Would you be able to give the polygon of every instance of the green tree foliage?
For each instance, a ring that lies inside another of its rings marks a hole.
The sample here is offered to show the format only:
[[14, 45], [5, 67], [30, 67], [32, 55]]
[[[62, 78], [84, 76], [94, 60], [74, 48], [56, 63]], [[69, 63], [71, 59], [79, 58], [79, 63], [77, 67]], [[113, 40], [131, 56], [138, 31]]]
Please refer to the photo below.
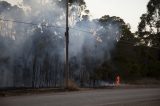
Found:
[[[132, 35], [134, 37], [132, 33], [127, 33], [129, 31], [122, 30], [128, 34], [125, 34], [127, 35], [122, 37], [122, 38], [118, 43], [116, 48], [116, 52], [114, 56], [113, 57], [113, 61], [114, 61], [119, 73], [123, 78], [124, 79], [134, 81], [132, 80], [136, 80], [146, 78], [155, 78], [159, 79], [160, 71], [159, 67], [160, 63], [159, 59], [158, 59], [160, 55], [160, 50], [152, 47], [159, 47], [160, 43], [159, 23], [160, 19], [160, 1], [158, 0], [150, 0], [147, 6], [147, 13], [144, 14], [140, 17], [141, 21], [139, 24], [138, 29], [138, 38], [134, 38], [130, 41], [128, 43], [127, 38], [128, 40], [130, 35]], [[125, 38], [124, 42], [123, 40], [123, 37]], [[151, 47], [151, 48], [149, 47], [150, 45]]]
[[[106, 30], [104, 34], [103, 32], [101, 35], [102, 40], [103, 39], [102, 45], [105, 45], [114, 46], [110, 43], [106, 43], [106, 41], [109, 42], [110, 42], [110, 40], [108, 41], [108, 33], [110, 37], [111, 36], [112, 36], [116, 33], [117, 33], [119, 38], [116, 38], [117, 40], [119, 39], [119, 43], [117, 45], [115, 50], [112, 50], [111, 57], [109, 59], [105, 56], [108, 56], [108, 51], [105, 51], [104, 62], [95, 68], [95, 70], [92, 77], [94, 80], [98, 80], [109, 81], [114, 82], [115, 78], [117, 75], [121, 75], [122, 76], [127, 74], [127, 72], [121, 70], [127, 70], [127, 69], [119, 67], [120, 66], [122, 66], [123, 67], [126, 62], [131, 61], [126, 57], [128, 52], [130, 53], [131, 52], [132, 54], [132, 49], [123, 43], [123, 41], [126, 41], [131, 42], [135, 41], [135, 39], [134, 35], [130, 30], [130, 26], [124, 22], [124, 20], [119, 17], [114, 16], [110, 17], [109, 15], [105, 15], [99, 19], [99, 21], [105, 29]], [[108, 27], [108, 26], [113, 25], [114, 27], [114, 29], [113, 30]], [[104, 46], [104, 51], [105, 49], [105, 47], [107, 46]], [[133, 45], [130, 46], [133, 47]], [[117, 42], [116, 39], [115, 41]], [[128, 57], [130, 57], [129, 55]], [[131, 64], [130, 65], [131, 67]]]
[[[148, 4], [147, 5], [147, 13], [143, 14], [142, 15], [140, 19], [141, 19], [141, 22], [139, 23], [138, 30], [138, 34], [141, 41], [141, 44], [148, 46], [156, 47], [160, 47], [160, 1], [158, 0], [150, 0]], [[159, 61], [160, 59], [160, 49], [159, 51]]]
[[[148, 12], [142, 15], [140, 23], [138, 29], [138, 38], [136, 38], [134, 33], [132, 33], [130, 29], [130, 25], [125, 23], [124, 20], [119, 17], [106, 15], [96, 20], [90, 21], [89, 10], [86, 9], [86, 5], [84, 0], [69, 0], [70, 4], [70, 9], [74, 12], [77, 8], [77, 4], [80, 9], [79, 19], [76, 25], [86, 30], [78, 34], [82, 35], [80, 37], [85, 34], [83, 42], [82, 50], [72, 57], [70, 59], [70, 78], [75, 80], [81, 87], [97, 86], [102, 81], [114, 82], [117, 75], [120, 75], [121, 79], [127, 81], [131, 81], [143, 78], [153, 78], [160, 79], [159, 74], [160, 76], [160, 61], [158, 60], [158, 56], [160, 52], [158, 49], [147, 47], [148, 44], [155, 47], [159, 46], [159, 0], [152, 0], [147, 4]], [[44, 21], [41, 26], [35, 26], [33, 31], [31, 35], [25, 38], [24, 43], [18, 43], [18, 39], [13, 39], [9, 36], [8, 29], [3, 32], [0, 28], [0, 69], [1, 76], [0, 78], [0, 87], [6, 87], [10, 86], [17, 87], [32, 87], [36, 88], [43, 87], [57, 87], [63, 85], [64, 69], [64, 59], [62, 51], [64, 50], [64, 33], [56, 28], [50, 29], [46, 26]], [[21, 9], [15, 6], [11, 6], [9, 3], [1, 1], [0, 4], [0, 16], [2, 11], [6, 12], [12, 10], [14, 14], [22, 14], [19, 16], [25, 16]], [[17, 37], [21, 37], [27, 35], [28, 31], [24, 34], [20, 32], [21, 27], [18, 23]], [[65, 0], [53, 0], [54, 2], [56, 1], [61, 7], [65, 9]], [[89, 24], [93, 28], [94, 36], [90, 32]], [[81, 14], [82, 10], [86, 14], [84, 15]], [[144, 40], [144, 46], [140, 45]], [[15, 18], [20, 15], [15, 15]], [[7, 79], [9, 76], [11, 80]], [[89, 26], [84, 26], [87, 24]], [[78, 42], [75, 43], [78, 45]], [[86, 33], [87, 31], [90, 33]]]
[[[81, 18], [83, 20], [89, 20], [89, 16], [90, 12], [87, 8], [85, 1], [86, 0], [69, 0], [69, 5], [71, 8], [70, 13], [71, 11], [71, 13], [76, 11], [78, 10], [76, 10], [78, 5], [78, 8], [79, 6], [78, 12], [75, 14], [78, 14], [79, 18]], [[65, 9], [66, 5], [66, 0], [58, 0], [57, 3], [58, 5]], [[75, 6], [72, 5], [76, 5], [76, 7], [75, 9], [75, 7]], [[52, 1], [55, 2], [55, 1], [56, 0]], [[83, 11], [84, 14], [82, 14]]]
[[158, 0], [150, 0], [147, 6], [147, 13], [143, 14], [140, 19], [141, 19], [141, 22], [139, 23], [138, 30], [139, 36], [141, 39], [142, 42], [143, 40], [143, 44], [149, 46], [156, 46], [156, 47], [160, 46], [160, 1]]
[[[121, 79], [125, 81], [133, 81], [145, 78], [154, 78], [159, 79], [160, 71], [159, 72], [160, 68], [159, 69], [160, 62], [158, 59], [158, 55], [159, 50], [157, 49], [151, 48], [146, 46], [138, 45], [140, 41], [140, 39], [135, 37], [135, 34], [130, 31], [130, 26], [123, 21], [123, 20], [118, 17], [113, 17], [105, 16], [100, 19], [100, 22], [105, 25], [110, 20], [111, 20], [115, 23], [120, 25], [121, 27], [121, 31], [122, 37], [121, 35], [120, 39], [116, 45], [116, 47], [112, 52], [112, 57], [108, 62], [107, 60], [102, 64], [95, 69], [95, 73], [93, 75], [95, 79], [100, 80], [98, 79], [105, 80], [111, 80], [113, 81], [116, 75], [120, 75]], [[139, 29], [139, 37], [142, 39], [144, 33], [150, 35], [150, 32], [144, 31], [144, 30], [147, 24], [146, 19], [145, 21], [146, 14], [144, 14], [143, 16], [142, 14], [141, 20], [142, 20], [139, 26], [144, 29]], [[146, 39], [143, 38], [145, 41]]]

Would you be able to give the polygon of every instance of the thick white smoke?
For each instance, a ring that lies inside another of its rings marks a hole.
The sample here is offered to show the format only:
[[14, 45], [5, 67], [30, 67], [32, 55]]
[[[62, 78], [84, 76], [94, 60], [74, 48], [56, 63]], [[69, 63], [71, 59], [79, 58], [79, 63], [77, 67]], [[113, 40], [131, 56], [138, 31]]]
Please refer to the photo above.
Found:
[[[12, 41], [12, 44], [6, 43], [7, 53], [10, 59], [8, 66], [4, 65], [0, 65], [0, 72], [2, 76], [0, 80], [0, 86], [13, 86], [13, 80], [7, 79], [6, 75], [12, 77], [14, 72], [10, 72], [14, 66], [14, 61], [19, 59], [23, 62], [23, 57], [26, 62], [25, 66], [23, 64], [22, 67], [30, 67], [28, 69], [35, 66], [32, 62], [34, 59], [34, 54], [38, 55], [39, 58], [36, 60], [39, 68], [43, 65], [43, 61], [47, 57], [42, 54], [45, 53], [50, 56], [58, 55], [62, 62], [64, 61], [64, 47], [65, 19], [65, 8], [60, 4], [61, 0], [26, 0], [20, 1], [15, 3], [15, 0], [1, 0], [0, 2], [5, 1], [12, 3], [12, 5], [6, 4], [6, 6], [0, 8], [0, 23], [0, 36], [7, 37]], [[85, 56], [86, 55], [97, 60], [101, 62], [105, 59], [110, 59], [110, 51], [113, 49], [116, 42], [119, 38], [121, 34], [120, 26], [116, 24], [112, 24], [112, 22], [108, 22], [105, 26], [100, 23], [97, 19], [91, 21], [86, 19], [82, 17], [83, 10], [84, 8], [79, 6], [79, 5], [75, 3], [70, 6], [69, 20], [70, 26], [70, 40], [69, 49], [70, 47], [69, 55], [70, 59], [77, 58], [77, 64], [81, 64]], [[0, 57], [5, 57], [2, 53]], [[40, 49], [36, 49], [37, 46]], [[55, 47], [50, 47], [53, 45]], [[56, 48], [54, 50], [51, 48]], [[22, 64], [18, 63], [20, 66]], [[13, 79], [15, 78], [10, 78]]]

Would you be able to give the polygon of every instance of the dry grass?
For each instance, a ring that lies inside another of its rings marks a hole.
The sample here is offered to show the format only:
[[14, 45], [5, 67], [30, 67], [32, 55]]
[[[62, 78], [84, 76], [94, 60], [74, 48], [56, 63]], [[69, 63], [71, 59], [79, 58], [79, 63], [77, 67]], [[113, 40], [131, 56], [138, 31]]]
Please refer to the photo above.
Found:
[[70, 79], [68, 84], [69, 84], [68, 86], [68, 90], [73, 91], [81, 90], [80, 89], [78, 85], [77, 85], [75, 81], [71, 80]]

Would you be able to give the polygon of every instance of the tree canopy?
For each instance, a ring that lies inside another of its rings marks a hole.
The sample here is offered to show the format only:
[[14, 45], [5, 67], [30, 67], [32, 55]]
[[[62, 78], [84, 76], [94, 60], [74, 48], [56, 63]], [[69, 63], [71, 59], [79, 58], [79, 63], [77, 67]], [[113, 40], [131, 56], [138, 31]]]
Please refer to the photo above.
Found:
[[145, 43], [142, 43], [148, 46], [152, 46], [159, 47], [160, 45], [160, 1], [158, 0], [150, 0], [147, 6], [147, 13], [143, 14], [140, 19], [141, 19], [141, 22], [139, 23], [138, 30], [139, 36], [142, 40]]

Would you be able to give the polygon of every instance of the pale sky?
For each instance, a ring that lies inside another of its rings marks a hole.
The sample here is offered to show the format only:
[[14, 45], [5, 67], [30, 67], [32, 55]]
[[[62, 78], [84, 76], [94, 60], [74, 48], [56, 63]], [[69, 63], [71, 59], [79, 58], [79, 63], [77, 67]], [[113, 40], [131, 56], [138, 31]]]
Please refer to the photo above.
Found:
[[136, 31], [137, 30], [137, 26], [140, 21], [140, 18], [143, 13], [146, 13], [147, 9], [146, 6], [149, 1], [150, 0], [85, 0], [88, 8], [90, 10], [91, 14], [93, 17], [94, 18], [99, 18], [104, 15], [117, 16], [121, 17], [125, 22], [130, 24], [132, 28], [131, 29], [132, 31]]

